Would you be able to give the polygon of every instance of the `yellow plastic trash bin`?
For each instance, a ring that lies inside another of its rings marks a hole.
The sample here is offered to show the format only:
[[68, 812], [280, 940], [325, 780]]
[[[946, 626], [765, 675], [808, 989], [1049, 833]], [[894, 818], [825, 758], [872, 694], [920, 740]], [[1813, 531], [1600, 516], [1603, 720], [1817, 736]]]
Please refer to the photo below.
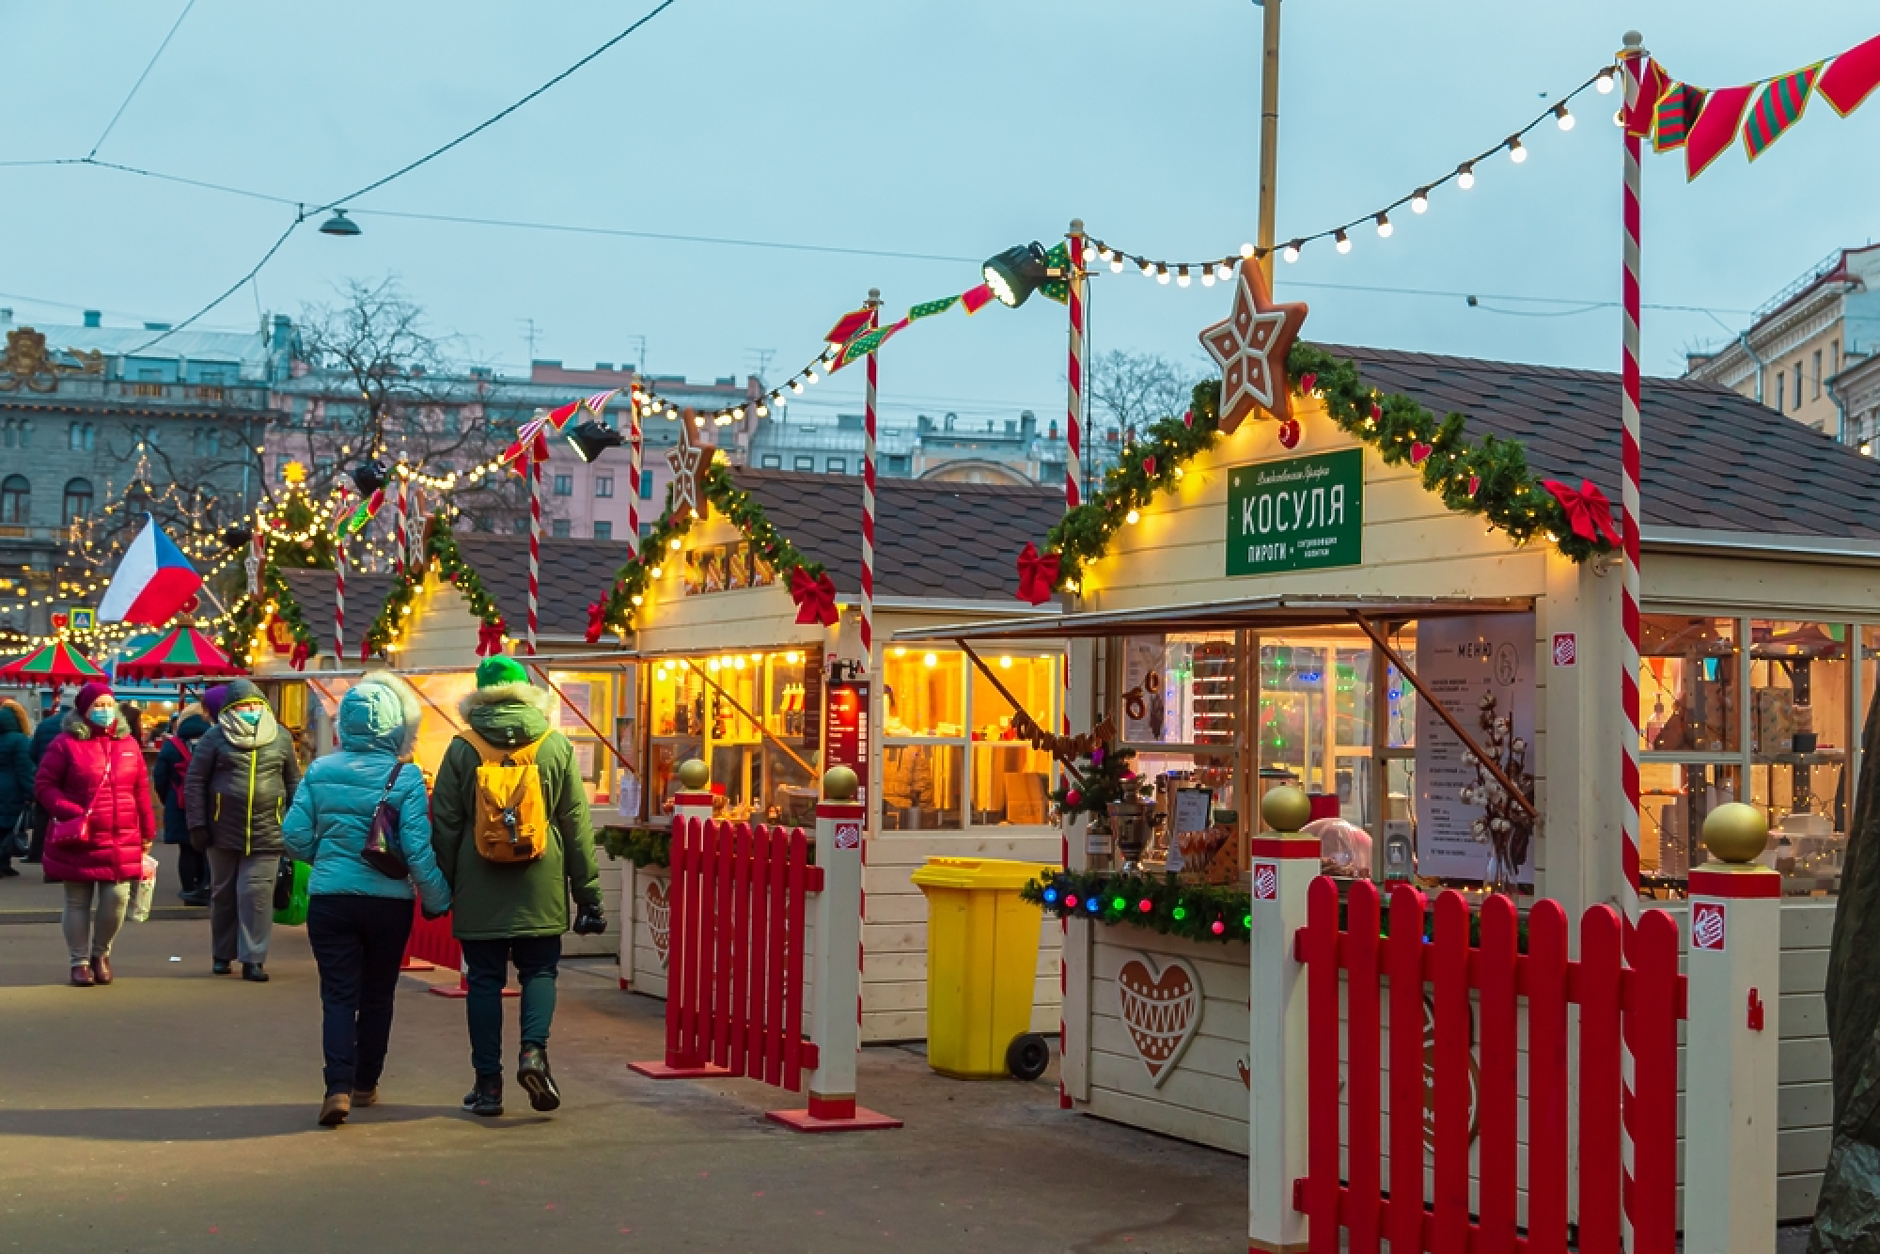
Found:
[[959, 1078], [998, 1078], [1010, 1074], [1029, 1081], [1042, 1075], [1049, 1061], [1049, 1044], [1030, 1030], [1042, 920], [1042, 908], [1020, 899], [1020, 888], [1059, 869], [1051, 865], [993, 859], [932, 857], [910, 877], [927, 897], [929, 918], [927, 991], [928, 1057], [933, 1070]]

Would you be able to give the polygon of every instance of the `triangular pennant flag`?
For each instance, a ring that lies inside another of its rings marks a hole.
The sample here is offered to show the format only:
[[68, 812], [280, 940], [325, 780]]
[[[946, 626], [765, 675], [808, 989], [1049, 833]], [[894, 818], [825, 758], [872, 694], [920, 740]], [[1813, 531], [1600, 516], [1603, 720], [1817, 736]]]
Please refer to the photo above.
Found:
[[1802, 116], [1821, 66], [1819, 62], [1769, 81], [1760, 91], [1743, 127], [1743, 140], [1749, 159], [1753, 161], [1765, 151]]
[[995, 299], [990, 284], [982, 284], [961, 294], [959, 299], [963, 308], [970, 317]]
[[1670, 86], [1669, 76], [1655, 60], [1647, 57], [1641, 70], [1639, 94], [1631, 107], [1625, 114], [1626, 128], [1629, 135], [1639, 138], [1647, 137], [1652, 131], [1656, 107]]
[[1694, 179], [1728, 148], [1736, 134], [1738, 125], [1755, 90], [1754, 85], [1718, 89], [1708, 94], [1696, 121], [1689, 129], [1684, 147], [1688, 179]]
[[943, 313], [952, 308], [961, 298], [955, 295], [915, 304], [909, 311], [908, 318], [914, 320]]
[[118, 564], [98, 608], [101, 622], [127, 622], [159, 626], [179, 611], [200, 588], [204, 579], [148, 513], [146, 523]]
[[[1060, 304], [1068, 303], [1069, 288], [1067, 278], [1048, 278], [1037, 286], [1036, 292]], [[1045, 253], [1045, 261], [1048, 268], [1067, 275], [1070, 268], [1068, 241], [1061, 240]]]
[[1837, 56], [1822, 72], [1815, 85], [1815, 92], [1822, 96], [1839, 115], [1846, 116], [1859, 107], [1880, 82], [1880, 34]]
[[615, 388], [593, 394], [583, 401], [582, 405], [597, 419], [604, 419], [604, 413], [608, 404], [620, 393], [621, 389]]
[[825, 343], [846, 344], [869, 325], [873, 311], [865, 307], [843, 315], [824, 337]]
[[582, 402], [577, 401], [568, 403], [549, 412], [548, 419], [558, 431], [566, 425], [575, 415], [581, 407]]
[[1704, 89], [1683, 83], [1674, 83], [1657, 103], [1654, 126], [1654, 147], [1657, 152], [1670, 151], [1683, 146], [1693, 125], [1699, 116], [1707, 93]]

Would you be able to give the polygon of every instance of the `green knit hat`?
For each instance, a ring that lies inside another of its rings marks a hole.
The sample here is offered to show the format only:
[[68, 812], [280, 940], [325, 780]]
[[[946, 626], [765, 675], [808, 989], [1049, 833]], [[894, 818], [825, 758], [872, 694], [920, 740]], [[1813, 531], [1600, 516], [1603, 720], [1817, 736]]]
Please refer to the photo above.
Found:
[[511, 657], [499, 654], [487, 657], [479, 664], [475, 672], [477, 689], [482, 689], [513, 684], [528, 684], [528, 678], [524, 668]]

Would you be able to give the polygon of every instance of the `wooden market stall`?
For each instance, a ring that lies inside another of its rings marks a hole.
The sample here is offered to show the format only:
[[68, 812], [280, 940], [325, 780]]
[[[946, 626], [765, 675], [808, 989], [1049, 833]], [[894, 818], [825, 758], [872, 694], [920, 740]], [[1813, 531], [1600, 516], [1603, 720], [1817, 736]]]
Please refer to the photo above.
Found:
[[[860, 640], [861, 478], [730, 467], [708, 516], [671, 540], [634, 613], [644, 697], [639, 711], [648, 781], [644, 831], [667, 822], [679, 764], [694, 758], [708, 762], [721, 816], [807, 824], [823, 769], [844, 763], [859, 770], [868, 807], [862, 1003], [863, 1041], [921, 1039], [926, 1034], [926, 906], [908, 877], [929, 855], [976, 856], [1058, 863], [1062, 836], [1050, 815], [1051, 759], [1016, 738], [1012, 706], [952, 645], [911, 648], [886, 643], [895, 630], [936, 622], [981, 621], [1030, 612], [1010, 595], [1013, 551], [1063, 513], [1061, 492], [1050, 489], [883, 478], [878, 488], [873, 650], [864, 667]], [[665, 871], [651, 864], [636, 873], [636, 951], [621, 978], [637, 990], [664, 994]], [[1062, 694], [1061, 648], [1047, 642], [997, 653], [991, 662], [1005, 687], [1033, 712], [1054, 718]], [[790, 581], [762, 555], [788, 552], [796, 562], [826, 568], [832, 625], [802, 613]], [[1060, 1001], [1056, 927], [1038, 961], [1034, 1024], [1054, 1030]]]
[[[1090, 893], [1124, 859], [1116, 834], [1072, 835], [1068, 942], [1064, 1081], [1079, 1110], [1246, 1153], [1247, 911], [1260, 793], [1282, 781], [1309, 791], [1326, 872], [1476, 889], [1496, 879], [1522, 902], [1554, 897], [1572, 916], [1623, 894], [1619, 578], [1604, 503], [1583, 493], [1585, 480], [1619, 497], [1619, 378], [1609, 374], [1393, 352], [1305, 348], [1291, 360], [1313, 367], [1286, 423], [1261, 416], [1216, 436], [1213, 393], [1200, 392], [1195, 413], [1152, 430], [1059, 554], [1063, 612], [1030, 619], [903, 630], [895, 638], [913, 650], [963, 640], [989, 651], [1065, 640], [1071, 644], [1071, 724], [1081, 732], [1106, 722], [1153, 794], [1139, 892]], [[1839, 868], [1880, 641], [1880, 465], [1731, 391], [1679, 380], [1646, 380], [1643, 407], [1642, 888], [1653, 904], [1679, 910], [1690, 868], [1703, 864], [1702, 819], [1719, 802], [1743, 799], [1767, 810], [1774, 831], [1767, 859], [1783, 876], [1779, 1197], [1783, 1218], [1811, 1215], [1829, 1144], [1831, 1090], [1822, 990]], [[1169, 830], [1189, 862], [1175, 882], [1163, 879]]]

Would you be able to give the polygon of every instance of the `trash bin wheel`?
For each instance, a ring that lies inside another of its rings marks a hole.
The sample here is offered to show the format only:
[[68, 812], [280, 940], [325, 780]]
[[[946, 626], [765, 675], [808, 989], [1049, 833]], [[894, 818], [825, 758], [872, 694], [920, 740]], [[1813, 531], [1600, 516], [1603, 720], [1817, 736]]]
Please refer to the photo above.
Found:
[[1036, 1080], [1044, 1074], [1049, 1064], [1050, 1051], [1048, 1043], [1044, 1037], [1035, 1033], [1025, 1033], [1017, 1036], [1011, 1041], [1006, 1053], [1006, 1064], [1009, 1071], [1015, 1078], [1026, 1081]]

